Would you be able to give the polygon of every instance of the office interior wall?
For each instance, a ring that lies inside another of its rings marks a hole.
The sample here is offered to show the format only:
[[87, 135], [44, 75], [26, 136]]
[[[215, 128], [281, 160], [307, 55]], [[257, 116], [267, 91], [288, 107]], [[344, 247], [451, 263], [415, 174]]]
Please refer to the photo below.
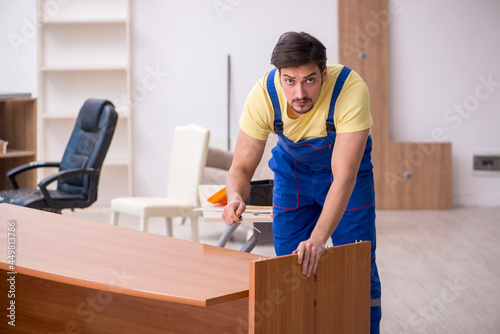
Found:
[[[307, 2], [295, 0], [217, 0], [213, 1], [201, 0], [154, 0], [147, 3], [133, 0], [132, 11], [132, 101], [136, 102], [133, 118], [134, 150], [134, 190], [139, 195], [163, 195], [166, 181], [166, 170], [174, 126], [194, 122], [209, 129], [211, 133], [211, 146], [227, 149], [227, 55], [231, 56], [230, 110], [231, 148], [234, 148], [239, 127], [238, 122], [247, 94], [258, 80], [271, 68], [270, 61], [271, 52], [280, 35], [289, 30], [306, 31], [314, 35], [324, 42], [327, 48], [330, 60], [337, 61], [338, 46], [337, 7], [336, 1], [320, 0]], [[140, 89], [143, 82], [151, 83], [151, 89]], [[147, 78], [154, 77], [153, 73], [157, 73], [157, 81]]]
[[[174, 126], [189, 123], [198, 123], [212, 131], [211, 145], [226, 149], [227, 75], [227, 54], [231, 55], [232, 68], [231, 85], [231, 146], [234, 147], [238, 129], [238, 119], [248, 91], [270, 66], [269, 61], [271, 51], [280, 33], [289, 30], [302, 30], [310, 32], [326, 44], [330, 60], [337, 61], [337, 1], [321, 0], [311, 1], [213, 0], [156, 0], [144, 1], [132, 0], [131, 5], [133, 133], [134, 139], [134, 195], [161, 196], [165, 192], [168, 161]], [[453, 189], [455, 205], [500, 205], [500, 173], [472, 173], [472, 154], [484, 152], [500, 153], [500, 132], [496, 129], [500, 121], [500, 44], [496, 43], [499, 27], [500, 2], [494, 0], [486, 0], [478, 2], [445, 0], [438, 3], [427, 0], [390, 0], [389, 5], [391, 16], [389, 30], [391, 130], [391, 139], [399, 141], [451, 141], [453, 146]], [[36, 4], [34, 0], [0, 0], [0, 90], [31, 91], [36, 97], [36, 34], [32, 33]], [[11, 38], [19, 36], [15, 45]]]
[[35, 15], [36, 11], [36, 0], [24, 0], [20, 1], [10, 0], [0, 0], [0, 42], [0, 91], [31, 92], [33, 96], [37, 96], [37, 36], [36, 19]]
[[500, 172], [472, 172], [473, 155], [479, 153], [500, 155], [500, 70], [500, 45], [497, 41], [500, 28], [500, 2], [496, 0], [470, 1], [393, 0], [391, 9], [393, 13], [389, 28], [390, 94], [391, 139], [398, 141], [452, 141], [453, 197], [455, 206], [465, 205], [500, 206]]

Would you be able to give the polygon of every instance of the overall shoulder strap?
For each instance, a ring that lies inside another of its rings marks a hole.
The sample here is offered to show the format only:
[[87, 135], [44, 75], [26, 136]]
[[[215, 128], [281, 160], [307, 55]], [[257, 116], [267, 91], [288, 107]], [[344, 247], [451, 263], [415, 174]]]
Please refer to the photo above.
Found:
[[283, 125], [280, 106], [278, 97], [276, 89], [274, 82], [275, 74], [277, 69], [275, 67], [268, 75], [266, 83], [269, 96], [272, 102], [275, 117], [274, 118], [274, 131], [277, 133], [283, 131]]
[[326, 124], [327, 128], [327, 131], [335, 132], [336, 131], [334, 123], [334, 115], [335, 105], [338, 97], [343, 87], [345, 82], [351, 71], [347, 66], [344, 66], [339, 75], [336, 81], [333, 91], [330, 105], [329, 112]]

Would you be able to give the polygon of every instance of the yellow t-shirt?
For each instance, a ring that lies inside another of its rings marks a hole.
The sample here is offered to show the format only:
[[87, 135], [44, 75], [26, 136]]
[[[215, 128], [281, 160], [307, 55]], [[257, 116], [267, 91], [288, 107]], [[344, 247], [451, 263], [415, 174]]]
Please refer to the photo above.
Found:
[[[310, 111], [296, 119], [289, 118], [286, 111], [288, 104], [283, 90], [279, 81], [279, 74], [276, 70], [274, 81], [282, 112], [283, 130], [283, 135], [293, 142], [297, 142], [315, 138], [327, 136], [326, 123], [335, 82], [343, 67], [339, 64], [327, 63], [327, 79], [323, 83], [318, 101]], [[369, 107], [369, 94], [367, 86], [361, 77], [356, 72], [351, 71], [336, 102], [334, 116], [334, 122], [337, 133], [344, 133], [355, 132], [369, 129], [373, 123]], [[271, 100], [267, 91], [266, 82], [269, 71], [262, 79], [258, 81], [248, 95], [239, 123], [242, 130], [251, 137], [261, 140], [266, 140], [270, 132], [274, 130], [274, 112]]]

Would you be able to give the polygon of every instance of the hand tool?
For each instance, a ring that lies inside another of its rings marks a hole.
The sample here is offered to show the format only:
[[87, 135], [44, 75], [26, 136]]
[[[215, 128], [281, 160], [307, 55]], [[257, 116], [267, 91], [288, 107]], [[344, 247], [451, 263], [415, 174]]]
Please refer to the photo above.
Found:
[[[251, 213], [254, 215], [266, 214], [270, 214], [272, 213], [272, 209], [248, 209], [244, 211], [247, 213]], [[223, 210], [223, 208], [196, 208], [192, 210], [194, 211], [201, 212], [205, 211], [210, 212], [222, 212]]]
[[235, 214], [240, 220], [244, 222], [250, 226], [258, 232], [261, 233], [261, 231], [257, 229], [254, 225], [244, 219], [240, 213], [239, 215], [236, 211]]

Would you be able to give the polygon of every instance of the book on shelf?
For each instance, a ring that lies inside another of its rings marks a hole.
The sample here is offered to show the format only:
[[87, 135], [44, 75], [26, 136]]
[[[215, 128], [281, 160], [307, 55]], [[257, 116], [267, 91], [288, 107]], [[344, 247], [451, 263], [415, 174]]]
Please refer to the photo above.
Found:
[[7, 149], [8, 141], [7, 141], [0, 139], [0, 154], [5, 154], [7, 153]]

